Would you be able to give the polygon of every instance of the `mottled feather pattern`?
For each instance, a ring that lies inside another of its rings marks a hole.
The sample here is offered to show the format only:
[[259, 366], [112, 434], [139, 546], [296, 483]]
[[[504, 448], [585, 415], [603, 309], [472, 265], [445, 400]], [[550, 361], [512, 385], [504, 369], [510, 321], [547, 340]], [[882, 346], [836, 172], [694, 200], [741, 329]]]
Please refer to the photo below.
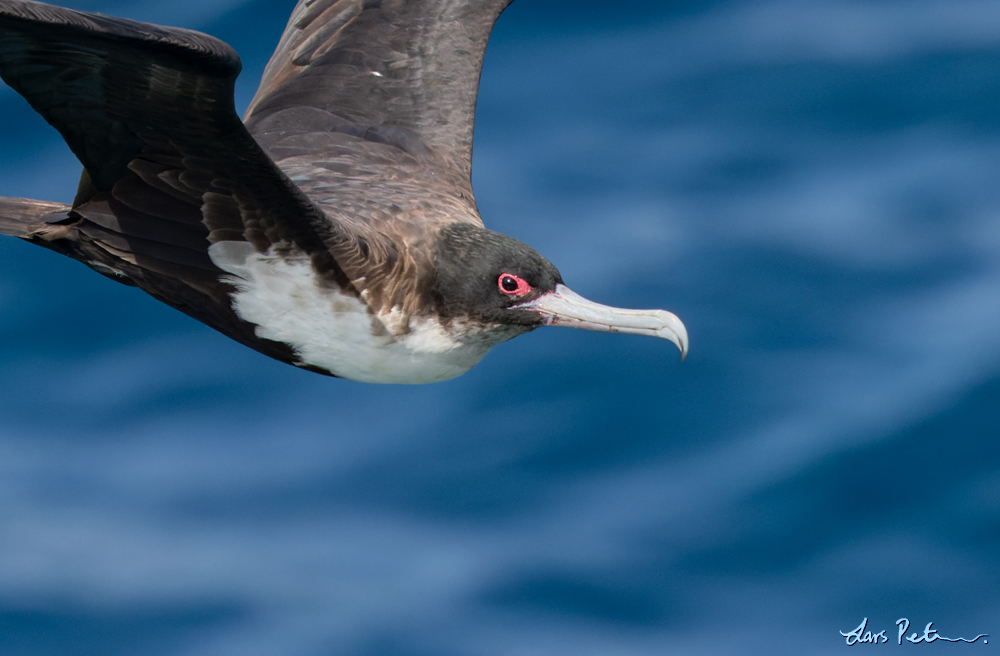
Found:
[[496, 18], [511, 0], [481, 0], [473, 3], [444, 0], [383, 0], [374, 4], [355, 0], [319, 0], [298, 3], [277, 50], [265, 72], [261, 86], [246, 115], [252, 133], [258, 135], [257, 122], [288, 106], [312, 107], [359, 126], [392, 126], [410, 134], [434, 154], [436, 174], [445, 176], [439, 184], [458, 184], [471, 195], [470, 177], [473, 124], [480, 69], [488, 37]]

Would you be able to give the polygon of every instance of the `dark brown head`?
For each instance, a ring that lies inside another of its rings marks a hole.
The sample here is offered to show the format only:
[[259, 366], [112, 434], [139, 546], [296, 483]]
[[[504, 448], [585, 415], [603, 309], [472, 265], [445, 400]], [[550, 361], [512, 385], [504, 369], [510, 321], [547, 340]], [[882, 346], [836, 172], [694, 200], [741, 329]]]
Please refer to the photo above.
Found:
[[553, 290], [563, 281], [556, 267], [531, 247], [508, 236], [466, 223], [454, 223], [441, 230], [437, 242], [434, 291], [440, 315], [447, 317], [466, 317], [480, 323], [519, 326], [529, 329], [545, 324], [544, 318], [536, 312], [518, 308]]
[[440, 317], [468, 320], [488, 329], [495, 326], [503, 335], [500, 341], [542, 325], [560, 325], [594, 330], [648, 335], [669, 339], [680, 349], [683, 359], [688, 349], [688, 337], [683, 323], [672, 313], [662, 310], [630, 310], [601, 305], [583, 298], [565, 286], [558, 270], [534, 249], [510, 237], [465, 223], [454, 223], [443, 229], [438, 235], [433, 292]]

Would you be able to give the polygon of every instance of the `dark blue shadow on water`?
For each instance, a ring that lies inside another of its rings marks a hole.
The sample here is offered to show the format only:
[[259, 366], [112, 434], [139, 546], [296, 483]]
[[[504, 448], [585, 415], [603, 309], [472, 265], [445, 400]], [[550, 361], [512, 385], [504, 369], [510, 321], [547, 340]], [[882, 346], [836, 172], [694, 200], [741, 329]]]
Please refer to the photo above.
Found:
[[228, 604], [206, 604], [199, 607], [186, 603], [180, 607], [145, 608], [131, 607], [118, 610], [97, 611], [60, 604], [58, 609], [31, 609], [6, 606], [0, 609], [0, 652], [7, 656], [155, 656], [178, 653], [203, 637], [205, 630], [240, 623], [248, 618], [247, 610]]

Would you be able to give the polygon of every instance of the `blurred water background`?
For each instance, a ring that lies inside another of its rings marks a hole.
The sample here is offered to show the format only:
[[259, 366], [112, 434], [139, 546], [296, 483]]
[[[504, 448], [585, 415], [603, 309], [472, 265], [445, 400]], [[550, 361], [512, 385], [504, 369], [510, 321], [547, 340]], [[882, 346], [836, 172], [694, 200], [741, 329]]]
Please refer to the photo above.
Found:
[[[450, 382], [422, 387], [372, 386], [324, 378], [266, 359], [134, 290], [113, 283], [62, 257], [11, 239], [0, 240], [0, 649], [5, 656], [81, 655], [414, 656], [837, 654], [849, 649], [843, 636], [867, 618], [870, 631], [887, 630], [887, 649], [959, 654], [996, 652], [1000, 629], [1000, 4], [993, 0], [620, 0], [519, 0], [500, 18], [486, 57], [477, 123], [473, 182], [486, 225], [530, 243], [556, 263], [570, 287], [595, 300], [630, 307], [666, 307], [678, 313], [691, 331], [691, 356], [683, 364], [666, 341], [558, 329], [544, 329], [499, 347], [469, 374]], [[66, 5], [206, 31], [231, 43], [245, 60], [236, 104], [246, 107], [291, 9], [291, 2], [79, 0]], [[71, 201], [80, 167], [56, 134], [8, 87], [0, 90], [0, 195]], [[918, 633], [928, 621], [945, 637], [993, 634], [989, 643], [896, 645], [896, 619], [906, 617]]]

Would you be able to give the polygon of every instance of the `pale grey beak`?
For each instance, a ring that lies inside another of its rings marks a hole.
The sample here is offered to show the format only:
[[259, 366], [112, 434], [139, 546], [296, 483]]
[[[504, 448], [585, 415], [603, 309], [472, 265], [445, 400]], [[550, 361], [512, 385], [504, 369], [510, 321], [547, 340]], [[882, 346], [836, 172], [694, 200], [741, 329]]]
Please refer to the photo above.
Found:
[[564, 326], [601, 331], [646, 335], [668, 339], [680, 349], [682, 361], [688, 352], [688, 335], [685, 327], [677, 316], [664, 310], [636, 310], [616, 308], [599, 304], [582, 297], [560, 283], [553, 291], [545, 294], [534, 300], [515, 307], [535, 311], [544, 317], [546, 325]]

